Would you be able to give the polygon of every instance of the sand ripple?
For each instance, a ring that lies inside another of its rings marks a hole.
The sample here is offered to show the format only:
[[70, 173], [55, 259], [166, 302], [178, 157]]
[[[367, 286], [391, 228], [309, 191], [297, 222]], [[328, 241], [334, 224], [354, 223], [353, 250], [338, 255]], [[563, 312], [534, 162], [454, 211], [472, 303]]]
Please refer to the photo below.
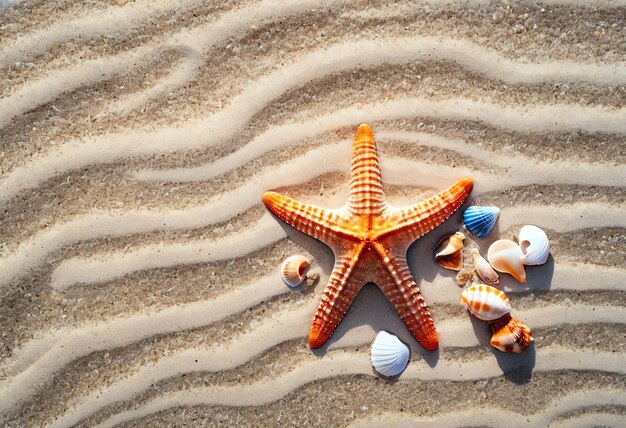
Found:
[[[626, 2], [619, 0], [551, 0], [505, 4], [489, 0], [402, 2], [293, 1], [176, 2], [139, 0], [132, 2], [68, 2], [56, 9], [43, 2], [0, 2], [0, 226], [0, 423], [9, 426], [87, 426], [197, 424], [221, 425], [434, 426], [481, 425], [540, 426], [623, 425], [626, 412], [623, 334], [626, 318], [624, 302], [626, 149]], [[436, 320], [442, 347], [436, 354], [421, 350], [375, 286], [366, 286], [328, 345], [315, 354], [304, 345], [309, 323], [333, 263], [329, 249], [276, 221], [260, 204], [261, 193], [274, 188], [322, 206], [337, 207], [345, 201], [352, 129], [360, 122], [372, 122], [380, 148], [383, 178], [393, 204], [411, 203], [469, 174], [477, 181], [471, 201], [501, 205], [502, 215], [492, 236], [477, 243], [483, 251], [498, 236], [512, 237], [525, 222], [540, 225], [554, 238], [552, 257], [545, 266], [529, 268], [527, 285], [503, 279], [518, 316], [537, 332], [537, 344], [519, 357], [491, 351], [485, 326], [469, 318], [458, 304], [460, 288], [429, 261], [439, 235], [460, 227], [459, 213], [412, 247], [407, 258]], [[412, 361], [396, 383], [377, 378], [369, 365], [368, 347], [377, 330], [393, 330], [412, 347]], [[321, 280], [312, 289], [291, 291], [281, 284], [276, 268], [285, 256], [296, 251], [311, 255]]]

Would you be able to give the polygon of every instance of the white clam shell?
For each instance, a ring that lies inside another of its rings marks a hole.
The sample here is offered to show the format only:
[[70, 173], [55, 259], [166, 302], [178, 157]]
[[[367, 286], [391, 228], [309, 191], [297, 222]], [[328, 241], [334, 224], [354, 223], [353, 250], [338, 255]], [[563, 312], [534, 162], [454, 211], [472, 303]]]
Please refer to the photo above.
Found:
[[377, 336], [371, 347], [371, 362], [376, 371], [384, 376], [391, 377], [398, 375], [405, 369], [409, 359], [410, 353], [409, 348], [394, 335], [381, 330]]
[[522, 260], [525, 265], [540, 265], [545, 263], [548, 258], [550, 250], [550, 246], [548, 238], [545, 232], [537, 226], [529, 225], [524, 225], [519, 232], [519, 244], [523, 254], [523, 258]]
[[484, 284], [475, 284], [464, 290], [462, 294], [462, 302], [467, 305], [469, 311], [480, 320], [487, 321], [492, 321], [498, 319], [511, 312], [511, 306], [508, 298], [504, 292], [488, 285]]
[[286, 285], [293, 288], [296, 287], [302, 283], [306, 277], [306, 271], [310, 264], [309, 259], [302, 255], [294, 255], [284, 260], [281, 267], [281, 276]]
[[491, 265], [495, 270], [511, 274], [517, 281], [522, 283], [526, 282], [526, 276], [523, 261], [524, 254], [518, 244], [509, 240], [497, 240], [489, 246], [487, 257]]
[[494, 285], [499, 283], [499, 277], [498, 275], [486, 259], [480, 255], [478, 249], [474, 248], [471, 251], [473, 258], [475, 271], [484, 283], [490, 285]]

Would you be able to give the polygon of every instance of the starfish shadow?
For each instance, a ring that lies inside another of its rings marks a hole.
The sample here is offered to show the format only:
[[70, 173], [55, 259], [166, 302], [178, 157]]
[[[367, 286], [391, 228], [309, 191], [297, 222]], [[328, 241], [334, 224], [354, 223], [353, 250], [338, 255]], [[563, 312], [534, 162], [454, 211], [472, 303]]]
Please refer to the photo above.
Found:
[[310, 236], [305, 234], [286, 224], [273, 214], [272, 215], [284, 230], [289, 240], [290, 240], [298, 246], [303, 248], [310, 253], [314, 261], [328, 277], [331, 273], [334, 266], [334, 255], [331, 249], [324, 243]]
[[395, 335], [410, 348], [412, 355], [419, 355], [429, 366], [434, 367], [439, 359], [439, 350], [428, 351], [420, 346], [377, 285], [373, 283], [367, 283], [356, 297], [346, 315], [331, 337], [322, 347], [312, 350], [315, 355], [322, 356], [328, 352], [329, 348], [345, 347], [353, 345], [357, 348], [362, 345], [358, 339], [351, 338], [350, 336], [358, 337], [363, 328], [367, 328], [368, 332], [372, 330], [376, 332], [385, 331]]
[[407, 252], [407, 261], [416, 283], [418, 287], [423, 279], [431, 283], [437, 276], [441, 276], [449, 278], [455, 284], [457, 272], [452, 270], [442, 268], [434, 262], [434, 251], [437, 245], [442, 238], [448, 235], [453, 234], [461, 229], [461, 221], [462, 217], [461, 213], [464, 208], [462, 207], [449, 218], [434, 230], [428, 233], [412, 243]]

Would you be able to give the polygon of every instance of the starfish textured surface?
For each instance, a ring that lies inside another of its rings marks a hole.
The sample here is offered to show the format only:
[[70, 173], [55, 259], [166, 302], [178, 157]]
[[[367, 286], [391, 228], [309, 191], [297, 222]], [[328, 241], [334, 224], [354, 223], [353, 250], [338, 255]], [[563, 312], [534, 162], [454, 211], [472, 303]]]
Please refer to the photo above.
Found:
[[349, 201], [341, 209], [326, 209], [302, 203], [274, 192], [266, 192], [263, 197], [264, 203], [274, 214], [293, 227], [327, 244], [332, 249], [335, 256], [335, 264], [316, 314], [309, 336], [309, 345], [315, 349], [326, 342], [343, 318], [354, 299], [366, 283], [373, 282], [382, 290], [417, 341], [427, 350], [435, 350], [438, 346], [438, 338], [430, 312], [408, 267], [406, 253], [410, 244], [443, 222], [463, 204], [473, 187], [473, 179], [467, 178], [461, 179], [449, 188], [426, 200], [410, 206], [399, 208], [388, 205], [383, 189], [376, 147], [372, 131], [368, 125], [362, 123], [356, 132], [352, 156]]

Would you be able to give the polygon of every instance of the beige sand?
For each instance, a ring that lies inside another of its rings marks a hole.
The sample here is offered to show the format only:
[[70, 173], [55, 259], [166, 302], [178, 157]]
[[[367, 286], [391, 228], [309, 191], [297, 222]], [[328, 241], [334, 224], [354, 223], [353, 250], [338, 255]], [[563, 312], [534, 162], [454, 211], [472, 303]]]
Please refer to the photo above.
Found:
[[[303, 1], [42, 1], [0, 2], [0, 424], [8, 426], [152, 426], [156, 425], [327, 426], [620, 426], [626, 424], [626, 233], [626, 3], [622, 0], [552, 0], [512, 4], [487, 0]], [[461, 228], [460, 212], [410, 248], [408, 260], [435, 320], [442, 344], [438, 352], [425, 352], [414, 340], [375, 285], [366, 286], [327, 345], [313, 352], [305, 345], [308, 328], [334, 261], [330, 249], [275, 220], [259, 203], [263, 191], [274, 189], [324, 207], [340, 207], [346, 200], [352, 133], [361, 121], [372, 124], [378, 142], [385, 189], [393, 205], [413, 204], [469, 174], [477, 182], [468, 204], [493, 204], [503, 208], [496, 228], [487, 239], [466, 239], [484, 253], [495, 238], [514, 237], [522, 224], [533, 223], [549, 232], [553, 255], [544, 266], [528, 268], [526, 285], [502, 278], [517, 317], [531, 325], [536, 342], [523, 355], [505, 355], [489, 347], [487, 327], [466, 315], [453, 272], [442, 272], [431, 261], [432, 248], [442, 235]], [[412, 358], [405, 372], [392, 382], [378, 377], [369, 363], [369, 345], [379, 330], [391, 331], [411, 346]], [[282, 259], [297, 252], [311, 256], [318, 279], [293, 291], [283, 285], [277, 271]]]

